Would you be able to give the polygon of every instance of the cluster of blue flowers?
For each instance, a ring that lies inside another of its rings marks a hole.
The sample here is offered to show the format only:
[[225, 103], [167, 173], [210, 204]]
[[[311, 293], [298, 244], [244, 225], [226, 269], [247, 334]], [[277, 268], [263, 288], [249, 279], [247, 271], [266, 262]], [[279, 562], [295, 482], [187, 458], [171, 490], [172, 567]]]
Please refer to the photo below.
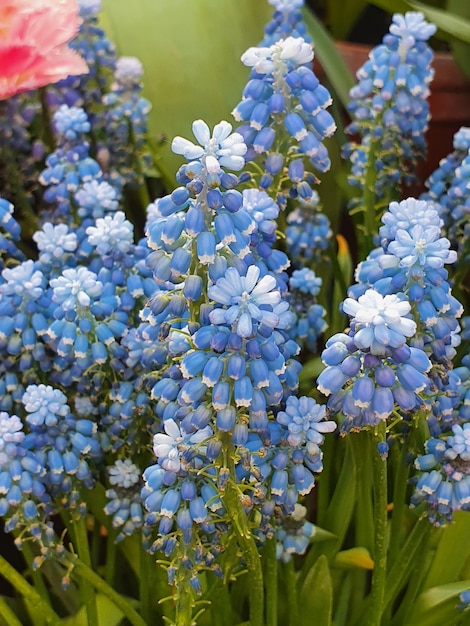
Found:
[[274, 6], [274, 12], [271, 20], [265, 27], [264, 31], [265, 35], [259, 46], [268, 47], [280, 40], [290, 36], [295, 37], [302, 37], [306, 42], [311, 42], [302, 14], [302, 8], [304, 5], [304, 0], [268, 0], [270, 5]]
[[422, 198], [428, 199], [434, 203], [443, 221], [445, 232], [458, 251], [457, 275], [461, 278], [465, 275], [470, 252], [469, 243], [470, 229], [469, 225], [470, 205], [469, 183], [470, 161], [469, 153], [470, 145], [470, 128], [462, 127], [455, 134], [453, 140], [453, 151], [445, 158], [440, 161], [439, 166], [431, 175], [426, 182], [428, 190], [422, 194]]
[[329, 338], [321, 357], [326, 367], [317, 380], [319, 390], [329, 396], [328, 407], [331, 413], [343, 415], [341, 429], [343, 433], [376, 425], [385, 419], [390, 424], [416, 419], [418, 414], [425, 417], [432, 437], [425, 445], [426, 454], [417, 458], [415, 464], [419, 474], [411, 504], [415, 505], [425, 500], [428, 506], [429, 518], [435, 524], [448, 523], [456, 509], [468, 510], [469, 505], [467, 479], [470, 469], [466, 456], [465, 441], [468, 417], [465, 402], [468, 389], [469, 370], [465, 365], [452, 370], [456, 349], [460, 342], [460, 327], [458, 320], [464, 309], [452, 293], [445, 264], [455, 264], [457, 256], [450, 248], [449, 240], [441, 235], [442, 220], [435, 204], [410, 198], [399, 203], [392, 202], [383, 217], [379, 235], [382, 242], [356, 270], [356, 281], [343, 304], [343, 311], [350, 316], [349, 330]]
[[[40, 181], [47, 187], [44, 195], [51, 205], [51, 210], [42, 214], [42, 228], [32, 235], [38, 250], [38, 260], [26, 259], [17, 247], [20, 228], [12, 215], [13, 206], [2, 198], [3, 217], [4, 265], [0, 286], [1, 411], [23, 416], [25, 432], [5, 462], [7, 469], [16, 457], [31, 465], [30, 478], [26, 466], [20, 474], [10, 472], [15, 488], [12, 495], [6, 490], [5, 516], [8, 529], [30, 533], [48, 549], [54, 533], [48, 517], [60, 506], [72, 507], [81, 515], [86, 507], [78, 486], [93, 487], [107, 450], [115, 450], [118, 471], [127, 467], [117, 462], [134, 442], [136, 455], [148, 445], [151, 412], [147, 394], [143, 394], [142, 364], [131, 357], [135, 344], [127, 337], [129, 329], [138, 327], [140, 308], [157, 287], [145, 262], [150, 251], [143, 241], [135, 244], [133, 226], [118, 209], [118, 191], [104, 180], [99, 164], [88, 155], [87, 135], [90, 125], [83, 108], [61, 105], [52, 117], [58, 147], [49, 157]], [[120, 539], [142, 525], [142, 505], [140, 499], [140, 474], [133, 498], [122, 493], [116, 471], [110, 483], [108, 511], [114, 515], [113, 524], [123, 527]], [[16, 427], [12, 416], [6, 423]]]
[[[386, 423], [391, 436], [402, 437], [421, 419], [431, 434], [414, 463], [416, 474], [411, 506], [426, 506], [432, 524], [451, 522], [454, 510], [470, 508], [470, 360], [452, 370], [461, 337], [459, 321], [464, 309], [453, 293], [447, 267], [458, 261], [451, 240], [466, 256], [469, 134], [464, 129], [455, 136], [455, 150], [430, 179], [423, 199], [390, 203], [376, 234], [378, 245], [359, 266], [342, 308], [350, 324], [326, 342], [316, 389], [329, 397], [326, 406], [298, 393], [301, 349], [314, 353], [327, 327], [325, 309], [317, 300], [323, 283], [313, 270], [328, 257], [332, 230], [313, 187], [331, 164], [323, 140], [334, 132], [330, 95], [311, 69], [313, 54], [301, 17], [302, 0], [271, 0], [275, 10], [261, 46], [247, 50], [241, 60], [253, 70], [234, 115], [238, 128], [223, 120], [212, 129], [200, 118], [193, 123], [194, 141], [175, 136], [171, 148], [186, 160], [176, 174], [177, 188], [147, 206], [144, 239], [139, 240], [123, 208], [126, 185], [139, 185], [150, 160], [147, 141], [148, 102], [141, 97], [142, 66], [136, 58], [119, 59], [97, 23], [100, 0], [81, 0], [82, 30], [74, 45], [93, 67], [89, 78], [72, 78], [53, 88], [49, 99], [54, 146], [40, 170], [41, 195], [33, 184], [21, 201], [30, 202], [35, 193], [47, 204], [30, 236], [38, 254], [29, 259], [19, 246], [21, 230], [8, 195], [0, 200], [0, 515], [20, 546], [31, 537], [41, 545], [38, 567], [44, 558], [64, 550], [50, 518], [64, 507], [76, 518], [87, 513], [84, 491], [103, 481], [107, 513], [119, 542], [136, 532], [149, 552], [164, 555], [170, 584], [189, 585], [200, 594], [202, 570], [223, 576], [221, 553], [238, 542], [235, 559], [243, 565], [243, 538], [260, 545], [275, 537], [277, 557], [285, 562], [305, 552], [316, 531], [301, 500], [311, 492], [322, 469], [322, 443], [339, 424], [341, 435]], [[376, 193], [381, 202], [387, 197], [384, 180], [397, 182], [424, 147], [421, 137], [426, 127], [430, 52], [426, 42], [435, 30], [418, 13], [394, 17], [392, 27], [360, 72], [353, 96], [351, 131], [361, 136], [361, 144], [348, 144], [354, 182], [365, 186], [364, 171], [373, 164], [378, 173]], [[7, 104], [6, 115], [23, 111], [15, 145], [31, 146], [27, 120], [40, 109], [26, 96]], [[36, 170], [46, 146], [39, 146], [26, 168]], [[285, 227], [286, 243], [278, 241], [278, 220]], [[378, 450], [385, 460], [389, 449], [386, 443]]]
[[46, 96], [48, 105], [53, 111], [62, 104], [84, 108], [91, 123], [93, 140], [105, 139], [101, 131], [104, 109], [102, 100], [109, 87], [109, 80], [115, 68], [116, 60], [116, 50], [103, 29], [99, 26], [98, 17], [101, 10], [101, 0], [78, 0], [79, 13], [82, 21], [77, 35], [70, 43], [70, 47], [75, 50], [87, 63], [89, 70], [88, 74], [80, 76], [70, 76], [55, 85], [48, 88]]
[[[384, 37], [382, 43], [371, 51], [369, 58], [357, 73], [358, 82], [350, 91], [351, 100], [347, 108], [353, 120], [347, 129], [350, 134], [359, 136], [360, 142], [352, 141], [344, 146], [343, 155], [351, 161], [350, 183], [364, 189], [374, 184], [375, 204], [382, 207], [398, 197], [401, 183], [409, 184], [414, 181], [414, 169], [417, 160], [425, 155], [425, 134], [429, 119], [429, 85], [433, 77], [431, 65], [433, 54], [426, 41], [437, 31], [435, 25], [426, 22], [422, 13], [409, 12], [404, 15], [394, 14], [389, 32]], [[374, 172], [374, 182], [365, 183], [365, 171]], [[353, 202], [353, 209], [361, 204]]]
[[[245, 512], [254, 523], [255, 511], [261, 512], [261, 521], [254, 531], [260, 538], [274, 532], [272, 515], [276, 507], [278, 522], [293, 513], [298, 497], [309, 493], [314, 484], [314, 473], [320, 471], [322, 434], [336, 428], [333, 422], [324, 422], [325, 411], [311, 398], [296, 398], [298, 363], [293, 359], [299, 348], [288, 332], [296, 320], [282, 296], [287, 290], [287, 255], [272, 247], [275, 242], [275, 222], [279, 209], [265, 191], [239, 190], [240, 178], [226, 170], [242, 170], [246, 146], [240, 133], [231, 133], [231, 125], [223, 121], [211, 131], [201, 119], [192, 125], [198, 145], [177, 136], [172, 147], [189, 161], [178, 171], [177, 180], [182, 186], [154, 203], [150, 210], [147, 232], [150, 247], [154, 250], [149, 258], [159, 289], [151, 299], [143, 320], [156, 330], [168, 357], [151, 392], [165, 432], [154, 436], [156, 463], [145, 470], [143, 496], [148, 513], [146, 523], [158, 525], [158, 535], [150, 550], [162, 549], [171, 560], [169, 572], [173, 572], [182, 553], [195, 570], [199, 565], [212, 568], [215, 544], [220, 551], [220, 535], [226, 533], [227, 510], [224, 495], [228, 481], [237, 490]], [[197, 588], [197, 576], [191, 581]]]

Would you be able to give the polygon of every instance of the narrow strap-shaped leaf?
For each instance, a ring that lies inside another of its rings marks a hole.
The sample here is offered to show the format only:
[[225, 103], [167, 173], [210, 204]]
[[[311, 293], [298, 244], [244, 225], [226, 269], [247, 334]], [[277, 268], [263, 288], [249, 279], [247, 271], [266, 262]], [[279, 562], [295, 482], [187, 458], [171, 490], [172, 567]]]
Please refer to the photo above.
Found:
[[315, 626], [331, 626], [333, 602], [333, 592], [331, 575], [329, 569], [328, 562], [325, 555], [321, 555], [316, 562], [313, 568], [311, 568], [302, 584], [299, 594], [299, 603], [301, 607], [301, 626], [310, 626], [314, 615]]
[[431, 588], [422, 593], [418, 598], [411, 615], [405, 619], [403, 626], [434, 626], [453, 625], [459, 623], [456, 619], [463, 616], [457, 607], [459, 603], [459, 597], [462, 592], [470, 589], [470, 580], [467, 580]]
[[470, 517], [467, 512], [455, 512], [455, 522], [441, 531], [442, 533], [431, 568], [425, 582], [424, 588], [429, 588], [457, 581], [465, 564], [470, 557]]

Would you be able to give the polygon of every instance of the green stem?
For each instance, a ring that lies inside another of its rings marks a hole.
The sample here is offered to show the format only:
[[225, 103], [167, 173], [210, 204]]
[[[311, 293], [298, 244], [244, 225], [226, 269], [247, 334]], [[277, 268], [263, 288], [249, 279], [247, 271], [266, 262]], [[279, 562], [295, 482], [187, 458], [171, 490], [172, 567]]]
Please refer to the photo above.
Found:
[[362, 249], [360, 258], [364, 258], [372, 246], [372, 239], [376, 231], [376, 195], [375, 191], [376, 173], [376, 154], [379, 144], [378, 140], [371, 140], [368, 153], [366, 171], [363, 194], [364, 226], [364, 237], [361, 238]]
[[50, 605], [50, 599], [48, 590], [44, 580], [42, 574], [41, 570], [35, 568], [33, 564], [34, 559], [34, 555], [30, 547], [26, 541], [24, 541], [21, 550], [26, 561], [28, 565], [29, 570], [33, 583], [34, 587], [40, 594], [44, 600]]
[[367, 626], [380, 626], [385, 592], [387, 559], [387, 462], [378, 454], [377, 444], [385, 442], [386, 434], [386, 425], [383, 420], [377, 427], [377, 433], [372, 436], [373, 450], [372, 448], [374, 479], [374, 503], [375, 525], [374, 569], [372, 577], [371, 604], [367, 622]]
[[190, 575], [188, 570], [182, 563], [178, 569], [178, 571], [175, 582], [176, 590], [175, 619], [174, 626], [192, 626], [194, 622], [193, 617], [194, 602], [190, 584]]
[[56, 148], [56, 144], [55, 137], [53, 132], [52, 119], [51, 112], [47, 102], [47, 87], [40, 87], [38, 91], [41, 108], [43, 127], [43, 140], [48, 148], [48, 152], [53, 152]]
[[364, 547], [370, 550], [374, 547], [372, 545], [374, 534], [374, 513], [372, 500], [373, 470], [372, 472], [373, 460], [376, 450], [367, 432], [357, 433], [354, 439], [354, 444], [352, 448], [355, 458], [358, 470], [357, 492], [357, 503], [355, 507], [355, 533], [356, 545]]
[[229, 517], [232, 523], [247, 566], [249, 581], [249, 604], [250, 626], [263, 626], [264, 622], [264, 593], [263, 576], [260, 557], [255, 540], [249, 528], [245, 512], [241, 504], [238, 491], [232, 478], [228, 483], [223, 497], [223, 501]]
[[[89, 546], [86, 525], [86, 520], [83, 516], [73, 522], [74, 537], [79, 558], [93, 572], [93, 568]], [[80, 591], [83, 602], [86, 608], [88, 626], [99, 626], [98, 612], [94, 587], [90, 582], [87, 577], [82, 577], [80, 584]]]
[[151, 623], [151, 584], [152, 570], [150, 566], [152, 558], [143, 547], [140, 551], [140, 575], [139, 582], [140, 604], [140, 612], [145, 622], [149, 624]]
[[278, 622], [278, 567], [276, 553], [276, 541], [273, 537], [267, 540], [263, 555], [264, 559], [264, 570], [266, 594], [266, 626], [277, 626]]
[[51, 626], [61, 626], [62, 622], [57, 614], [53, 611], [49, 605], [35, 589], [28, 583], [24, 577], [0, 555], [0, 575], [4, 577], [25, 599], [30, 605], [36, 609], [39, 614], [41, 614], [46, 623]]
[[399, 551], [402, 534], [403, 518], [410, 466], [407, 462], [407, 458], [409, 447], [409, 437], [406, 437], [403, 443], [394, 467], [397, 468], [394, 482], [393, 495], [393, 507], [391, 519], [389, 553], [389, 564], [394, 563]]
[[300, 622], [299, 608], [298, 604], [297, 583], [296, 574], [293, 559], [284, 564], [287, 600], [289, 619], [289, 626], [297, 626]]
[[99, 592], [108, 597], [122, 612], [132, 626], [148, 626], [142, 618], [122, 595], [116, 591], [102, 578], [97, 574], [88, 566], [74, 555], [68, 554], [64, 559], [66, 563], [73, 565], [73, 573], [75, 573], [83, 579], [85, 579]]
[[106, 559], [104, 576], [105, 580], [109, 585], [113, 586], [114, 582], [115, 575], [116, 569], [116, 558], [117, 550], [115, 541], [116, 533], [114, 529], [110, 529], [107, 536], [106, 551]]
[[0, 618], [3, 626], [23, 626], [22, 624], [8, 604], [1, 595], [0, 598]]

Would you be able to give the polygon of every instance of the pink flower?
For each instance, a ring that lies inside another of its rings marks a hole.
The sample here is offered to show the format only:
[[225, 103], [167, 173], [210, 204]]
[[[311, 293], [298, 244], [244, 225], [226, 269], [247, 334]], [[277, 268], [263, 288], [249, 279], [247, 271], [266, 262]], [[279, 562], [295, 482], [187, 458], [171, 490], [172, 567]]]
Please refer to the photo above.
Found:
[[81, 57], [66, 45], [76, 34], [80, 24], [77, 0], [0, 0], [0, 99], [5, 99], [17, 93], [59, 81], [69, 75], [78, 75], [88, 73], [87, 65]]

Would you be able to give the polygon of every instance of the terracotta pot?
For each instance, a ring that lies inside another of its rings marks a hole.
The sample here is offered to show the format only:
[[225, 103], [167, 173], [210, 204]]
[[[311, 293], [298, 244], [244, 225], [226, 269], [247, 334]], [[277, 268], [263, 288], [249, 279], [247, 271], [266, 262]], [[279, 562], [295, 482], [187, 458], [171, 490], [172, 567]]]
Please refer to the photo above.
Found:
[[[431, 84], [431, 94], [429, 100], [431, 118], [427, 134], [428, 152], [426, 161], [421, 163], [418, 168], [418, 175], [420, 182], [420, 188], [412, 191], [419, 191], [423, 188], [422, 184], [437, 166], [440, 160], [453, 150], [452, 143], [454, 133], [462, 126], [470, 126], [470, 80], [462, 73], [450, 53], [436, 52], [434, 56], [433, 66], [436, 73]], [[337, 42], [336, 46], [349, 69], [354, 75], [368, 57], [371, 47], [366, 45], [346, 42]]]

